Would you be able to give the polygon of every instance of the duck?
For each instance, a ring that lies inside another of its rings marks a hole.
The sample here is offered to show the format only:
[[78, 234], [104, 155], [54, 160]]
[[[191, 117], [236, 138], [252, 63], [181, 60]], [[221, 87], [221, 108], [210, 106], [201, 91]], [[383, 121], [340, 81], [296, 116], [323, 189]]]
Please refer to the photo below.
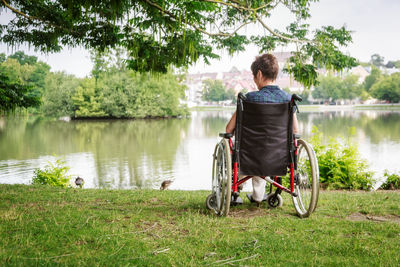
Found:
[[83, 187], [84, 183], [84, 179], [78, 176], [75, 180], [76, 187], [77, 186], [81, 188]]
[[161, 185], [160, 190], [164, 190], [168, 188], [172, 183], [174, 181], [170, 180], [166, 180], [162, 182]]

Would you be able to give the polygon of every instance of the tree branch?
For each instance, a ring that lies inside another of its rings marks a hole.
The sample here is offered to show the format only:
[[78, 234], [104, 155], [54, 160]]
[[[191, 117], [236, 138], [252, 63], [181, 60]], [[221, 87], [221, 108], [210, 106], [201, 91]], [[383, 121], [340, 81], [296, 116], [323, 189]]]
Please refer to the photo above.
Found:
[[[225, 6], [229, 6], [235, 8], [239, 10], [243, 10], [253, 12], [258, 11], [258, 10], [266, 8], [269, 4], [266, 4], [262, 6], [255, 8], [251, 8], [243, 6], [237, 1], [229, 1], [235, 3], [235, 4], [230, 3], [220, 0], [201, 0], [201, 1], [213, 3], [225, 5]], [[280, 2], [279, 0], [278, 3]]]
[[26, 14], [21, 11], [16, 9], [11, 6], [4, 0], [2, 0], [3, 4], [9, 9], [13, 12], [18, 15], [20, 15], [31, 21], [39, 21], [46, 24], [56, 28], [62, 29], [71, 32], [75, 32], [58, 25], [53, 24], [49, 22], [45, 21], [38, 17], [32, 16], [30, 16]]
[[[249, 21], [247, 21], [243, 23], [231, 33], [224, 32], [212, 33], [205, 30], [194, 24], [188, 22], [184, 22], [184, 23], [205, 34], [209, 36], [218, 37], [230, 37], [234, 35], [236, 33], [242, 28], [246, 25], [247, 25], [253, 22]], [[157, 4], [149, 0], [141, 0], [152, 6], [156, 8], [162, 12], [177, 20], [179, 19], [173, 14]], [[205, 0], [208, 1], [214, 1], [212, 0]]]
[[33, 21], [34, 20], [38, 20], [42, 21], [41, 19], [36, 17], [30, 16], [29, 16], [18, 10], [9, 5], [5, 0], [2, 0], [3, 4], [9, 9], [13, 12], [26, 18], [29, 20]]
[[281, 39], [296, 43], [307, 43], [316, 44], [317, 42], [312, 40], [302, 39], [296, 39], [288, 37], [285, 36], [281, 34], [276, 32], [269, 27], [269, 26], [265, 24], [257, 14], [255, 14], [256, 19], [260, 22], [261, 25], [273, 35]]

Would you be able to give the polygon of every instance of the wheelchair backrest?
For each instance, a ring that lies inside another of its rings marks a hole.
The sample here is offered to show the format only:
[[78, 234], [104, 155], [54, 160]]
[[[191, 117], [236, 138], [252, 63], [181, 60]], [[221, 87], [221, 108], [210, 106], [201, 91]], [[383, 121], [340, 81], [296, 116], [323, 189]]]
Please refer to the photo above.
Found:
[[293, 107], [290, 102], [286, 103], [259, 103], [249, 102], [238, 97], [236, 129], [235, 134], [235, 155], [239, 163], [240, 174], [248, 175], [267, 176], [282, 176], [286, 175], [290, 159], [289, 149], [291, 145], [292, 131], [292, 121]]

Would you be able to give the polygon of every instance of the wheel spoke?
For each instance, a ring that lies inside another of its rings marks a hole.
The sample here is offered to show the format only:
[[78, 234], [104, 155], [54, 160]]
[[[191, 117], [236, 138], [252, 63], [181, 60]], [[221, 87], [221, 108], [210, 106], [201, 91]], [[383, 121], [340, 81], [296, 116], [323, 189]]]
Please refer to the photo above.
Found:
[[298, 159], [297, 163], [296, 178], [297, 176], [295, 188], [297, 195], [293, 200], [296, 210], [300, 217], [308, 217], [312, 213], [316, 206], [318, 196], [319, 184], [318, 179], [319, 181], [318, 173], [314, 170], [317, 170], [318, 166], [315, 166], [316, 162], [317, 162], [311, 146], [309, 146], [304, 140], [299, 140]]
[[231, 160], [229, 150], [229, 145], [224, 138], [216, 147], [214, 154], [213, 173], [212, 192], [215, 196], [215, 213], [219, 215], [226, 215], [229, 210], [230, 199], [231, 173], [231, 169], [228, 167], [231, 166]]

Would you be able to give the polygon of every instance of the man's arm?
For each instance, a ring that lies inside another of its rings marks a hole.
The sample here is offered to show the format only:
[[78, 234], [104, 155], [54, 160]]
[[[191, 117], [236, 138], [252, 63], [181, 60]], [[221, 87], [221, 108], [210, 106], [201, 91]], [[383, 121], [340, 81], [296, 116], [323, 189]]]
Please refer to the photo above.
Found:
[[232, 116], [226, 127], [226, 133], [233, 133], [235, 129], [236, 123], [236, 111], [235, 111]]
[[298, 122], [297, 118], [296, 113], [293, 113], [293, 132], [294, 134], [298, 134], [299, 132], [298, 126]]

